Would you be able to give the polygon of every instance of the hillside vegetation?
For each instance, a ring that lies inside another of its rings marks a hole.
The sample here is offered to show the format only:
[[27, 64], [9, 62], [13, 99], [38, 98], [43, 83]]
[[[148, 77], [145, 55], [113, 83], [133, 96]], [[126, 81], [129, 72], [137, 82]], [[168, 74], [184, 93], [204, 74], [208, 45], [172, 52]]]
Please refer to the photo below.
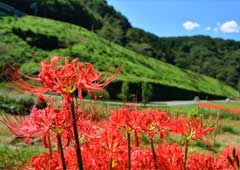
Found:
[[115, 43], [117, 43], [134, 51], [143, 55], [155, 58], [174, 65], [216, 78], [237, 89], [240, 89], [240, 42], [229, 40], [225, 40], [217, 38], [213, 38], [206, 36], [178, 37], [163, 38], [147, 32], [141, 29], [132, 27], [127, 18], [117, 11], [104, 0], [24, 0], [3, 0], [1, 1], [13, 6], [29, 14], [50, 18], [76, 24], [95, 32], [99, 35]]
[[194, 92], [196, 94], [210, 94], [220, 96], [238, 97], [238, 92], [232, 88], [212, 78], [194, 73], [188, 70], [181, 69], [174, 66], [146, 56], [141, 55], [115, 44], [100, 37], [94, 33], [88, 31], [81, 27], [57, 21], [30, 16], [20, 18], [8, 17], [1, 17], [0, 24], [0, 28], [2, 37], [0, 41], [0, 56], [1, 58], [0, 65], [3, 70], [7, 63], [16, 63], [20, 65], [22, 69], [29, 74], [38, 72], [38, 63], [47, 57], [55, 55], [68, 56], [75, 57], [79, 56], [82, 61], [93, 63], [99, 70], [105, 70], [111, 67], [123, 66], [123, 72], [118, 79], [120, 81], [126, 81], [131, 83], [146, 82], [163, 85]]

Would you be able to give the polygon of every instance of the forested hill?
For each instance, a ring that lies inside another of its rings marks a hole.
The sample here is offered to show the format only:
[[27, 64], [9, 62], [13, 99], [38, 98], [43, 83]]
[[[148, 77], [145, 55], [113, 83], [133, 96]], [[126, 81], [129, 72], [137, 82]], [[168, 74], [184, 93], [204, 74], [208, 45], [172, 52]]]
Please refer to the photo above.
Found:
[[144, 30], [132, 27], [127, 18], [117, 11], [104, 0], [20, 0], [1, 0], [1, 1], [27, 13], [32, 15], [36, 15], [69, 22], [78, 25], [82, 26], [112, 41], [146, 56], [150, 56], [178, 66], [182, 68], [186, 68], [199, 73], [205, 74], [223, 81], [228, 84], [238, 89], [240, 88], [240, 42], [229, 40], [218, 39], [205, 36], [181, 37], [161, 38], [153, 34], [144, 31]]

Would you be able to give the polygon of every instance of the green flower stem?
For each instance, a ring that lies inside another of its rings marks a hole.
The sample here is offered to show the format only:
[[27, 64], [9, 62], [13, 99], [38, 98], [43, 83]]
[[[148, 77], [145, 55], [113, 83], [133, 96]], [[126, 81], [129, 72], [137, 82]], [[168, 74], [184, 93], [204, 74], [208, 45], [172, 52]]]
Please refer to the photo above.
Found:
[[72, 103], [71, 107], [72, 117], [72, 123], [74, 135], [75, 143], [75, 149], [77, 157], [79, 170], [83, 170], [83, 165], [81, 153], [80, 143], [78, 133], [77, 125], [76, 114], [74, 108], [74, 101], [72, 96]]
[[52, 148], [51, 139], [49, 135], [48, 137], [48, 141], [49, 147], [48, 145], [49, 150], [50, 158], [52, 158]]
[[61, 136], [58, 132], [57, 134], [57, 138], [58, 146], [60, 153], [62, 164], [62, 166], [63, 170], [66, 170], [66, 165], [65, 161], [63, 148], [62, 143]]
[[128, 170], [131, 170], [131, 137], [129, 131], [127, 134], [128, 148]]
[[113, 170], [112, 163], [112, 156], [109, 161], [109, 170]]
[[153, 139], [150, 139], [151, 148], [154, 161], [154, 165], [156, 170], [158, 169], [157, 164], [157, 160], [156, 153], [154, 148]]
[[187, 160], [187, 155], [188, 157], [187, 153], [188, 155], [188, 149], [189, 141], [187, 138], [185, 142], [187, 142], [185, 144], [184, 157], [184, 170], [186, 170]]

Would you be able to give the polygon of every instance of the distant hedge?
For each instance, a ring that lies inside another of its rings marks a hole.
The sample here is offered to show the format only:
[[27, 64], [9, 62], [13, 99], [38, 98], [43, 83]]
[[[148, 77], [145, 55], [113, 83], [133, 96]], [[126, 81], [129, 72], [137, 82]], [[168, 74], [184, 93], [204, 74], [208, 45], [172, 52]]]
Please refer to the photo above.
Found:
[[[179, 100], [192, 100], [197, 96], [202, 100], [209, 99], [207, 100], [224, 99], [227, 97], [222, 96], [212, 95], [201, 92], [198, 92], [190, 91], [174, 87], [162, 85], [154, 83], [148, 83], [148, 87], [153, 89], [152, 90], [152, 95], [150, 99], [149, 100], [154, 101], [158, 101]], [[120, 100], [120, 99], [117, 94], [121, 94], [122, 89], [122, 84], [127, 84], [128, 86], [128, 92], [129, 92], [128, 96], [128, 101], [133, 101], [137, 99], [138, 102], [142, 102], [143, 97], [142, 88], [144, 87], [141, 82], [134, 82], [136, 83], [131, 82], [127, 82], [117, 81], [118, 82], [114, 82], [106, 88], [112, 100]]]

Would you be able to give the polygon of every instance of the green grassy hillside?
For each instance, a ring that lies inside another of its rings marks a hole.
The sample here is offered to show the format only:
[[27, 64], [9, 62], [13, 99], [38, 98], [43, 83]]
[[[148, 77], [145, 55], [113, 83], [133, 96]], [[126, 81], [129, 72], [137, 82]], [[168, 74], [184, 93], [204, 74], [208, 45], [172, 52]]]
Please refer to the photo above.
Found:
[[[229, 40], [202, 35], [175, 37], [160, 37], [142, 29], [133, 27], [126, 17], [118, 11], [105, 0], [22, 0], [1, 0], [1, 2], [12, 6], [12, 7], [7, 7], [8, 15], [13, 15], [17, 11], [13, 7], [17, 9], [23, 11], [28, 15], [33, 15], [66, 22], [81, 26], [91, 31], [93, 30], [100, 36], [111, 41], [138, 53], [147, 56], [172, 64], [180, 68], [187, 69], [200, 74], [204, 74], [217, 79], [237, 89], [240, 89], [240, 41]], [[2, 13], [6, 13], [5, 6]], [[0, 4], [0, 16], [1, 14], [1, 3]]]
[[38, 65], [37, 63], [46, 58], [54, 55], [80, 57], [82, 61], [93, 63], [99, 70], [105, 70], [112, 66], [114, 67], [123, 66], [124, 70], [118, 80], [122, 80], [132, 82], [150, 82], [178, 88], [196, 92], [200, 92], [219, 96], [238, 97], [238, 92], [234, 89], [212, 78], [185, 70], [149, 57], [141, 55], [101, 38], [94, 33], [88, 31], [81, 27], [57, 21], [30, 16], [20, 18], [4, 17], [0, 18], [0, 34], [4, 37], [0, 39], [0, 55], [1, 59], [0, 63], [0, 67], [4, 67], [5, 64], [11, 62], [15, 62], [21, 65], [22, 69], [26, 72], [32, 73], [36, 72]]

